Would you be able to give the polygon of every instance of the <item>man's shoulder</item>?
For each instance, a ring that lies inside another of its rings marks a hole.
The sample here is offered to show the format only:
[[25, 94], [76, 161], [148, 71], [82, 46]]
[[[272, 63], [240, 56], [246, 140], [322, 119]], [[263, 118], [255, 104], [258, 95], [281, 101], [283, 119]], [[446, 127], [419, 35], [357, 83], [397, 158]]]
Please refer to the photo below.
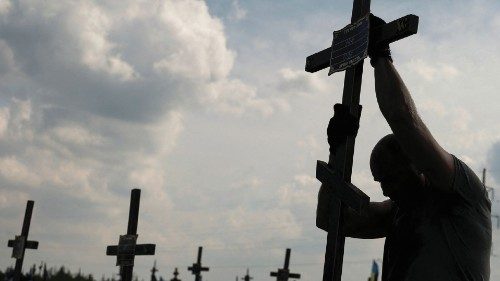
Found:
[[482, 182], [479, 178], [469, 166], [464, 162], [457, 157], [455, 155], [451, 154], [454, 160], [454, 171], [452, 187], [452, 191], [453, 195], [457, 195], [465, 201], [466, 203], [474, 205], [477, 204], [485, 204], [490, 205], [488, 194], [486, 189]]
[[473, 171], [467, 164], [457, 157], [451, 153], [454, 163], [454, 171], [452, 187], [452, 191], [458, 191], [465, 186], [469, 186], [483, 190], [484, 188], [483, 184], [478, 177]]

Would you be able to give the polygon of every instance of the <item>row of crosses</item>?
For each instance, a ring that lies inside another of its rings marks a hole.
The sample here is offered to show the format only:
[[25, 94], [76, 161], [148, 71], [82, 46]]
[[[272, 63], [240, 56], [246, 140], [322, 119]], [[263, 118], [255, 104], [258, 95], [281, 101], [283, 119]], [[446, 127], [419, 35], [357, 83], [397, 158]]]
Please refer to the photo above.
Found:
[[[155, 275], [158, 270], [156, 267], [156, 259], [153, 266], [153, 268], [151, 270], [151, 276], [150, 281], [157, 281], [156, 275]], [[178, 273], [178, 268], [175, 268], [174, 272], [173, 273], [174, 277], [169, 281], [180, 281], [182, 280], [178, 279], [179, 271]], [[161, 277], [160, 276], [160, 281], [164, 280]]]
[[[277, 272], [271, 272], [269, 276], [277, 277], [276, 281], [288, 281], [289, 278], [296, 279], [300, 279], [301, 275], [296, 273], [290, 273], [289, 268], [291, 249], [287, 248], [285, 258], [284, 267], [277, 270]], [[197, 262], [187, 269], [192, 272], [193, 275], [195, 275], [195, 281], [201, 281], [202, 279], [201, 272], [205, 271], [209, 271], [209, 267], [203, 267], [201, 263], [202, 255], [202, 247], [199, 247], [198, 250]], [[158, 271], [156, 267], [156, 260], [151, 271], [152, 272], [151, 281], [156, 281], [155, 273]], [[254, 278], [249, 275], [249, 270], [247, 267], [246, 275], [242, 277], [242, 281], [249, 281]], [[174, 277], [171, 281], [180, 281], [177, 276], [179, 275], [177, 267], [175, 268]], [[238, 281], [238, 275], [235, 280]]]
[[[156, 244], [137, 244], [137, 232], [141, 189], [132, 189], [131, 194], [127, 234], [119, 236], [119, 241], [118, 245], [107, 246], [105, 255], [116, 256], [116, 265], [120, 267], [120, 271], [121, 281], [132, 281], [133, 271], [135, 256], [144, 255], [155, 255]], [[34, 201], [28, 200], [22, 227], [21, 235], [16, 235], [14, 240], [8, 240], [8, 247], [13, 247], [12, 258], [16, 259], [14, 274], [14, 281], [20, 281], [23, 262], [26, 249], [38, 249], [38, 241], [32, 241], [28, 240], [28, 236], [34, 204]], [[290, 278], [300, 279], [300, 274], [290, 273], [289, 266], [291, 249], [286, 249], [286, 253], [284, 267], [276, 272], [271, 272], [270, 275], [277, 278], [276, 281], [286, 281]], [[197, 261], [187, 268], [195, 277], [195, 281], [202, 281], [202, 272], [210, 270], [201, 264], [203, 247], [198, 247]], [[151, 276], [151, 281], [156, 281], [155, 273], [158, 271], [155, 260]], [[170, 281], [181, 281], [178, 278], [179, 272], [175, 267], [174, 276]], [[249, 275], [249, 269], [243, 278], [244, 281], [249, 281], [254, 278]]]

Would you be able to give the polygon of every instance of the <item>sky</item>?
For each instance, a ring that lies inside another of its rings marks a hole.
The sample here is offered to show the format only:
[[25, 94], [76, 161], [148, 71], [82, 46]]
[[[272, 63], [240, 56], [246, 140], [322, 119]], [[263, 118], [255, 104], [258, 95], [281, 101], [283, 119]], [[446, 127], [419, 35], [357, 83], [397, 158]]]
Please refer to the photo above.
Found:
[[[292, 248], [290, 271], [302, 274], [302, 280], [321, 280], [326, 234], [315, 227], [316, 198], [319, 184], [315, 177], [315, 161], [328, 159], [326, 129], [333, 105], [341, 100], [343, 73], [328, 76], [326, 70], [311, 74], [304, 71], [305, 57], [330, 46], [333, 31], [348, 24], [353, 1], [327, 0], [259, 0], [67, 1], [28, 1], [0, 0], [0, 240], [5, 246], [0, 249], [0, 269], [15, 263], [5, 243], [19, 233], [27, 199], [36, 200], [29, 238], [40, 241], [38, 251], [28, 250], [24, 265], [45, 261], [50, 267], [64, 265], [75, 271], [109, 276], [118, 272], [114, 257], [105, 256], [105, 246], [116, 244], [120, 234], [125, 234], [131, 188], [142, 188], [138, 243], [156, 243], [156, 255], [137, 257], [134, 270], [140, 279], [147, 280], [155, 259], [161, 276], [170, 279], [176, 266], [183, 281], [192, 278], [186, 268], [196, 260], [197, 246], [204, 246], [203, 263], [211, 268], [203, 280], [234, 280], [249, 268], [254, 280], [272, 280], [268, 273], [282, 266], [286, 248]], [[391, 45], [395, 65], [410, 91], [422, 118], [441, 146], [468, 164], [479, 176], [486, 167], [486, 185], [498, 189], [500, 181], [500, 98], [497, 90], [500, 86], [500, 2], [494, 0], [392, 1], [372, 1], [372, 12], [389, 21], [411, 13], [421, 17], [418, 34]], [[375, 201], [385, 200], [377, 184], [371, 176], [368, 163], [370, 152], [376, 142], [390, 131], [376, 104], [372, 67], [365, 62], [361, 99], [363, 113], [357, 138], [352, 181]], [[384, 239], [368, 240], [347, 239], [342, 280], [367, 280], [373, 259], [381, 260]], [[493, 231], [492, 281], [500, 279], [499, 231]], [[500, 215], [500, 202], [493, 198], [493, 215]]]

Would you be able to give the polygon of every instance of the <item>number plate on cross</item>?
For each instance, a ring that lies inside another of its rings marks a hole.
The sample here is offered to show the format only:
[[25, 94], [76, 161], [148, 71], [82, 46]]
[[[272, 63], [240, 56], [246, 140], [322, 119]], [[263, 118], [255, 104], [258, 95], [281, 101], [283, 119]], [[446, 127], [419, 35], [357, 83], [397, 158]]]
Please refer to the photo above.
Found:
[[369, 14], [354, 23], [348, 25], [342, 29], [334, 32], [331, 50], [330, 67], [328, 76], [336, 72], [342, 71], [357, 64], [368, 56], [369, 30]]
[[120, 266], [133, 266], [134, 264], [136, 242], [138, 235], [120, 235], [119, 244], [118, 243], [117, 261], [117, 265]]
[[18, 259], [22, 259], [23, 257], [26, 241], [26, 237], [22, 236], [18, 236], [16, 235], [15, 237], [12, 254], [12, 258]]

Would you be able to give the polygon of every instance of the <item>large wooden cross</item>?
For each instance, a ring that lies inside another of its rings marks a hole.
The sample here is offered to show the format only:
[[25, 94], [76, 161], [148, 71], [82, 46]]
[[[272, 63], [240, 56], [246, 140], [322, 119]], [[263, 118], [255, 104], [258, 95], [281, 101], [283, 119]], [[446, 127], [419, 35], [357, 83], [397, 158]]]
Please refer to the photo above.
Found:
[[280, 269], [279, 268], [277, 272], [272, 272], [271, 271], [270, 276], [275, 277], [277, 277], [276, 281], [288, 281], [289, 278], [300, 279], [301, 275], [297, 273], [290, 273], [289, 266], [291, 250], [292, 249], [288, 248], [286, 250], [285, 262], [284, 263], [284, 268]]
[[[342, 231], [342, 214], [344, 207], [348, 206], [359, 212], [369, 204], [369, 197], [351, 183], [351, 178], [355, 140], [355, 136], [351, 136], [331, 151], [328, 164], [321, 161], [317, 162], [316, 176], [332, 193], [329, 209], [329, 215], [328, 232], [323, 277], [323, 281], [337, 281], [341, 279], [345, 237]], [[418, 28], [418, 17], [414, 15], [408, 15], [370, 31], [375, 44], [390, 43], [406, 37], [415, 34]], [[348, 107], [351, 115], [359, 118], [361, 113], [359, 104], [363, 69], [363, 58], [367, 56], [365, 51], [365, 56], [358, 62], [346, 68], [343, 91], [342, 104]], [[336, 56], [342, 53], [348, 57], [353, 50], [342, 50], [346, 45], [335, 45], [335, 39], [331, 47], [307, 57], [305, 69], [308, 72], [315, 72], [331, 66], [333, 52]], [[353, 25], [366, 17], [370, 10], [370, 0], [354, 0], [351, 21]], [[349, 42], [353, 42], [355, 38], [350, 38]]]
[[16, 235], [14, 240], [8, 240], [8, 246], [13, 248], [12, 254], [12, 258], [16, 259], [14, 274], [14, 281], [19, 281], [21, 277], [23, 261], [24, 259], [25, 249], [38, 249], [38, 241], [29, 241], [28, 238], [31, 220], [34, 205], [34, 201], [28, 199], [27, 203], [21, 233], [21, 235]]
[[120, 235], [119, 241], [118, 245], [107, 246], [106, 255], [117, 256], [116, 266], [120, 266], [120, 271], [121, 281], [132, 281], [134, 261], [136, 255], [155, 255], [155, 244], [136, 244], [137, 238], [138, 236], [137, 231], [141, 189], [132, 189], [130, 202], [128, 226], [126, 235]]
[[198, 249], [197, 260], [198, 261], [191, 266], [187, 269], [192, 272], [193, 275], [195, 275], [195, 281], [202, 281], [201, 271], [209, 271], [209, 267], [203, 267], [201, 261], [202, 257], [202, 253], [203, 247], [200, 246]]

